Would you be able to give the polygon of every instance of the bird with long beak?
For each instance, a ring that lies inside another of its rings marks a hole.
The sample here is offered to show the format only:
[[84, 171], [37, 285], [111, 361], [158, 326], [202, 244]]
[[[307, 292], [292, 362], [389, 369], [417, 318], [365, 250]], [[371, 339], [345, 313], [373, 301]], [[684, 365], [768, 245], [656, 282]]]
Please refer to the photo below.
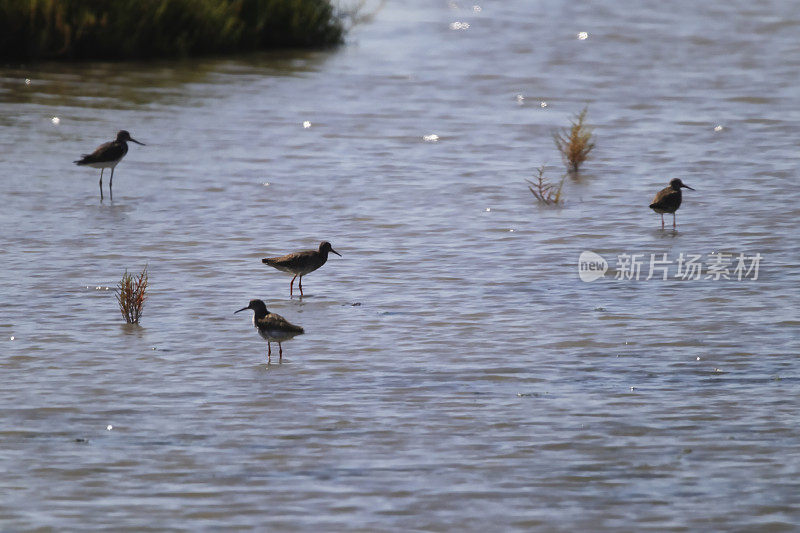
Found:
[[106, 168], [111, 168], [111, 174], [109, 185], [110, 196], [113, 201], [113, 182], [114, 168], [128, 152], [127, 140], [144, 146], [145, 144], [133, 139], [127, 130], [122, 130], [117, 133], [116, 140], [104, 143], [98, 147], [90, 154], [84, 154], [80, 160], [73, 161], [75, 164], [81, 166], [89, 166], [95, 168], [101, 168], [101, 174], [99, 183], [101, 195], [101, 200], [103, 200], [103, 190], [102, 183], [103, 173]]
[[279, 362], [282, 362], [282, 347], [281, 343], [291, 339], [296, 336], [305, 333], [302, 327], [292, 324], [280, 315], [269, 312], [264, 302], [259, 299], [254, 299], [250, 301], [248, 306], [234, 312], [234, 314], [250, 309], [254, 311], [253, 323], [261, 337], [268, 342], [268, 363], [271, 363], [271, 341], [279, 343]]
[[333, 249], [331, 243], [327, 241], [320, 242], [319, 250], [307, 250], [288, 254], [280, 257], [266, 258], [262, 259], [262, 262], [277, 269], [294, 275], [290, 283], [290, 298], [293, 293], [293, 283], [296, 277], [300, 277], [299, 283], [300, 295], [303, 296], [302, 283], [302, 277], [307, 274], [319, 268], [327, 262], [329, 252], [333, 253], [341, 257], [339, 253]]
[[669, 213], [673, 214], [673, 228], [676, 228], [676, 217], [675, 213], [681, 205], [682, 199], [682, 195], [681, 188], [694, 189], [684, 184], [679, 178], [675, 178], [670, 181], [669, 186], [659, 191], [653, 199], [649, 207], [657, 213], [661, 214], [662, 226], [662, 230], [664, 227], [664, 213]]

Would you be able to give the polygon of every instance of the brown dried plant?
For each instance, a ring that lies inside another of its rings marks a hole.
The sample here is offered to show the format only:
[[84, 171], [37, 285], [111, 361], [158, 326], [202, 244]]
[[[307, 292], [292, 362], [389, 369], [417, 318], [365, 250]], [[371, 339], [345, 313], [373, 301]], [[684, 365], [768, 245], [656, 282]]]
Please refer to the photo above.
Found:
[[118, 302], [120, 310], [127, 323], [132, 324], [138, 324], [140, 317], [142, 316], [144, 303], [146, 299], [146, 291], [148, 283], [148, 278], [147, 265], [137, 277], [128, 273], [127, 268], [116, 289], [116, 298]]
[[588, 105], [572, 119], [571, 126], [553, 134], [553, 139], [567, 166], [568, 173], [577, 173], [580, 167], [587, 159], [590, 153], [595, 146], [592, 131], [585, 123], [586, 115], [588, 111]]
[[544, 175], [545, 166], [539, 166], [537, 172], [536, 181], [526, 179], [529, 185], [529, 190], [538, 201], [547, 205], [557, 205], [563, 202], [562, 192], [565, 176], [563, 176], [557, 185], [551, 184]]

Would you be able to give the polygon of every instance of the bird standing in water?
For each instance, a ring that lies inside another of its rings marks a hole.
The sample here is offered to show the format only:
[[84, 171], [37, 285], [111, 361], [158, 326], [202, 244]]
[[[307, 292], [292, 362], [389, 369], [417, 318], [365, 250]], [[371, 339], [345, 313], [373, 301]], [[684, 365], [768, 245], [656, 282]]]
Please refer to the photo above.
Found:
[[296, 336], [304, 333], [304, 329], [289, 322], [284, 318], [277, 314], [269, 312], [264, 302], [259, 299], [254, 299], [250, 301], [248, 306], [234, 312], [234, 314], [249, 309], [254, 311], [253, 322], [261, 337], [268, 341], [268, 363], [271, 363], [271, 342], [274, 341], [279, 344], [279, 362], [282, 362], [282, 348], [281, 343], [290, 339]]
[[302, 277], [307, 274], [319, 268], [326, 263], [328, 257], [328, 253], [331, 252], [341, 257], [341, 255], [333, 249], [331, 243], [327, 241], [320, 242], [319, 250], [307, 250], [288, 254], [283, 256], [271, 258], [263, 258], [262, 262], [277, 269], [294, 275], [290, 283], [290, 298], [293, 293], [293, 283], [296, 277], [300, 277], [299, 283], [300, 295], [303, 296], [302, 283]]
[[74, 161], [74, 163], [80, 166], [90, 166], [94, 168], [101, 168], [100, 184], [101, 200], [103, 200], [103, 190], [102, 183], [103, 173], [106, 168], [111, 168], [111, 175], [109, 183], [110, 198], [113, 200], [113, 190], [112, 192], [114, 168], [128, 152], [127, 140], [144, 146], [144, 144], [132, 138], [127, 130], [122, 130], [118, 132], [115, 140], [102, 144], [90, 154], [84, 154], [80, 160]]
[[682, 201], [682, 195], [681, 188], [694, 189], [684, 184], [679, 178], [675, 178], [670, 181], [669, 186], [659, 191], [653, 199], [649, 207], [657, 213], [661, 214], [662, 226], [662, 230], [664, 227], [664, 222], [663, 213], [673, 213], [673, 228], [676, 228], [676, 217], [675, 213], [680, 206]]

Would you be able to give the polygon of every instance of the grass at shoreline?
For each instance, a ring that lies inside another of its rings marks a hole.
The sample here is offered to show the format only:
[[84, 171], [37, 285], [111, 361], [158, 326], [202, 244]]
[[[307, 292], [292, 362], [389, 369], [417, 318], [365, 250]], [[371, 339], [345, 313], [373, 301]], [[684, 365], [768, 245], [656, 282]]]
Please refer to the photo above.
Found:
[[177, 57], [286, 48], [331, 46], [342, 42], [344, 27], [329, 0], [0, 0], [0, 59], [18, 61], [43, 60], [83, 60], [96, 59], [111, 60]]

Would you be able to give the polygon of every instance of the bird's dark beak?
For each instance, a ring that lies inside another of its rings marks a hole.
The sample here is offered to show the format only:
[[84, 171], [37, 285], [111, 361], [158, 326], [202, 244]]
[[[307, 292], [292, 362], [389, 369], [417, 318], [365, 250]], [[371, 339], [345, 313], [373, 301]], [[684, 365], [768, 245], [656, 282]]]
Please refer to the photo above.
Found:
[[136, 143], [140, 145], [145, 146], [145, 144], [138, 141], [132, 138], [129, 138], [130, 141]]
[[341, 254], [340, 254], [333, 249], [332, 250], [332, 247], [330, 251], [335, 254], [341, 257]]
[[691, 187], [685, 184], [682, 184], [682, 187], [692, 190], [696, 190]]
[[247, 307], [245, 307], [234, 312], [234, 314], [235, 314], [242, 311], [250, 309], [248, 305]]

